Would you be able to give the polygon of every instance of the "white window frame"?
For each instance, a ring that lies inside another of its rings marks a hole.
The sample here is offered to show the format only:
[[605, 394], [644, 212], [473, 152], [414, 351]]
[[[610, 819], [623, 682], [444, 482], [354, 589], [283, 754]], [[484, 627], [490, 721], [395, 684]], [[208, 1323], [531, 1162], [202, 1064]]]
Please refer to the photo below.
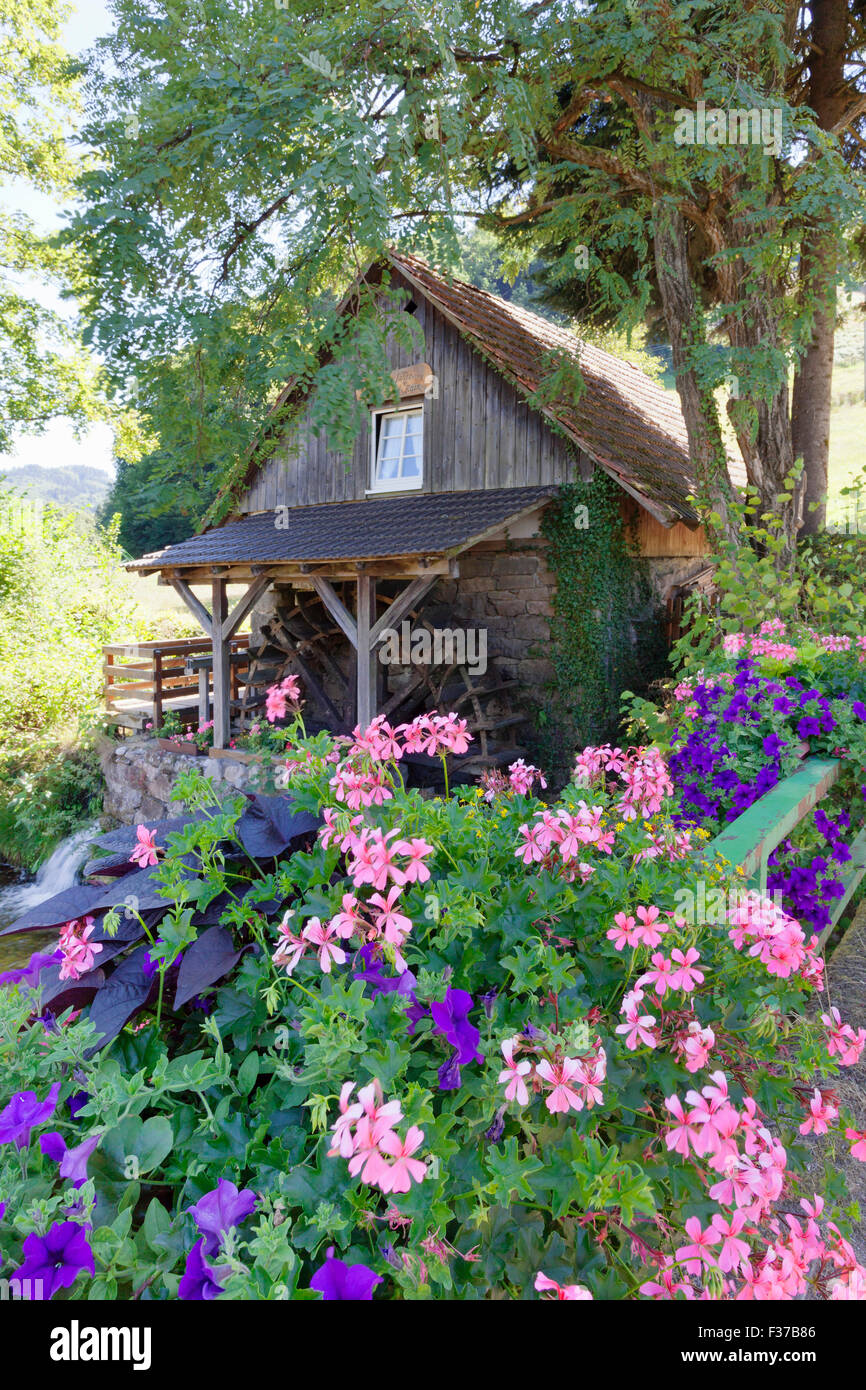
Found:
[[[397, 406], [390, 406], [374, 409], [371, 414], [370, 485], [366, 492], [377, 495], [408, 491], [419, 491], [423, 489], [424, 481], [424, 418], [423, 401], [406, 401]], [[417, 415], [421, 418], [420, 449], [421, 472], [419, 477], [400, 477], [377, 480], [377, 467], [383, 420], [387, 417]]]

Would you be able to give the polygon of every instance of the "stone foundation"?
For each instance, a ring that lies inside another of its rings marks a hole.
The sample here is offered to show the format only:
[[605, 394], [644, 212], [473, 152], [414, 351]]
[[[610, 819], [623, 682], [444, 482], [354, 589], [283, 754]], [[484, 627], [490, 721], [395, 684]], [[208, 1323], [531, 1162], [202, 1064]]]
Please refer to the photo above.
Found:
[[179, 815], [184, 808], [182, 803], [171, 800], [171, 790], [179, 773], [196, 769], [228, 791], [256, 789], [261, 777], [259, 764], [227, 758], [182, 755], [159, 747], [155, 740], [140, 735], [115, 742], [107, 740], [100, 752], [105, 783], [104, 814], [114, 820], [129, 824]]

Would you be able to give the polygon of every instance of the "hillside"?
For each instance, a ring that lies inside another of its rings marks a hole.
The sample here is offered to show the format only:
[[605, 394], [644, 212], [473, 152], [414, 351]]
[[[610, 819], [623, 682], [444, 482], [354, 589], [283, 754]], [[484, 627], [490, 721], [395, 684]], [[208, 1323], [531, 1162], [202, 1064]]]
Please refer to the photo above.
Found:
[[100, 469], [79, 465], [48, 467], [33, 464], [4, 468], [0, 459], [0, 477], [5, 487], [29, 497], [75, 510], [95, 511], [106, 497], [112, 482], [110, 475]]

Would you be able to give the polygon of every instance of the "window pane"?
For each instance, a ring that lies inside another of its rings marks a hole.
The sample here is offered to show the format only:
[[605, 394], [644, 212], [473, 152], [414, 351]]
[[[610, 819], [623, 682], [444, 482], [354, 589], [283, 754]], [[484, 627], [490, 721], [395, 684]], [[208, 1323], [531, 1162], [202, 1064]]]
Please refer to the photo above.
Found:
[[374, 485], [386, 485], [392, 481], [398, 484], [402, 480], [408, 480], [411, 485], [423, 478], [422, 448], [423, 420], [421, 412], [397, 412], [380, 416]]

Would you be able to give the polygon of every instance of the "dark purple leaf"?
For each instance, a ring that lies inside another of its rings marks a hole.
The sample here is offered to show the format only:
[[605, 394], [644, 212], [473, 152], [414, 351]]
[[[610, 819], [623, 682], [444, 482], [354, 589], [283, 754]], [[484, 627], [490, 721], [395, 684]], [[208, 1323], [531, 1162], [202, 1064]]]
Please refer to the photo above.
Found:
[[74, 885], [32, 908], [0, 932], [2, 936], [50, 927], [90, 914], [97, 906], [105, 888], [99, 885]]
[[127, 853], [114, 853], [95, 857], [87, 862], [82, 869], [82, 877], [87, 878], [95, 878], [99, 880], [110, 880], [124, 875], [135, 870], [138, 866], [130, 861]]
[[79, 1008], [91, 1002], [105, 982], [105, 972], [100, 968], [96, 968], [76, 980], [59, 978], [60, 965], [56, 965], [41, 973], [40, 982], [42, 986], [41, 1005], [43, 1010], [47, 1008], [56, 1016], [62, 1013], [66, 1008], [73, 1007]]
[[297, 811], [294, 803], [289, 797], [281, 795], [269, 796], [256, 794], [249, 796], [247, 805], [237, 824], [237, 832], [247, 852], [254, 858], [270, 858], [281, 854], [294, 841], [317, 830], [321, 823], [321, 818], [304, 811]]
[[[103, 887], [97, 890], [99, 896], [94, 906], [100, 908], [116, 906], [123, 907], [129, 899], [140, 913], [143, 909], [166, 908], [170, 906], [172, 901], [171, 895], [167, 895], [157, 876], [161, 873], [160, 867], [156, 866], [130, 873], [107, 888]], [[196, 875], [188, 868], [184, 876], [188, 880], [196, 879]]]
[[118, 1034], [126, 1023], [148, 1003], [151, 997], [156, 998], [158, 992], [159, 974], [145, 974], [146, 947], [139, 946], [119, 964], [96, 995], [91, 1006], [89, 1016], [100, 1038], [85, 1054], [88, 1058], [109, 1044]]
[[97, 838], [93, 842], [94, 847], [113, 853], [124, 853], [128, 856], [137, 843], [137, 824], [143, 824], [154, 835], [157, 846], [165, 847], [168, 834], [182, 830], [188, 824], [205, 819], [205, 812], [191, 812], [183, 816], [159, 820], [149, 820], [126, 826], [122, 826], [115, 830]]
[[173, 1007], [178, 1008], [195, 996], [202, 993], [233, 969], [244, 950], [236, 946], [230, 931], [221, 926], [213, 926], [203, 933], [184, 953], [180, 967]]

